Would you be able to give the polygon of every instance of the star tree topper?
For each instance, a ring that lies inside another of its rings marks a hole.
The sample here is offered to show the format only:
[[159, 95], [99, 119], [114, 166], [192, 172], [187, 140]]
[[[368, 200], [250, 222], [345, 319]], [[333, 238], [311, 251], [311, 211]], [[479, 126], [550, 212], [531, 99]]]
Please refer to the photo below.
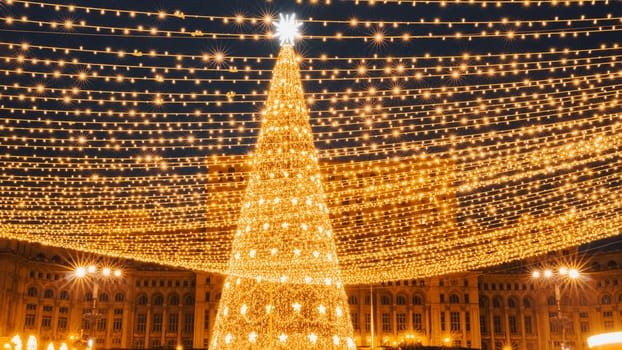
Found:
[[298, 28], [303, 24], [295, 21], [295, 14], [287, 15], [280, 14], [280, 20], [277, 24], [275, 22], [276, 32], [273, 36], [275, 37], [279, 37], [281, 46], [290, 45], [294, 45], [294, 40], [301, 37], [300, 33], [298, 32]]

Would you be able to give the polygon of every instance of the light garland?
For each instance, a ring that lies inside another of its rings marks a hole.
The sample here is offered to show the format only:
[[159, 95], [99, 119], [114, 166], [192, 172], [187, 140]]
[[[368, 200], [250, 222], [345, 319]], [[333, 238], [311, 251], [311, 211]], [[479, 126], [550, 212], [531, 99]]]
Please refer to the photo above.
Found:
[[[620, 30], [619, 3], [604, 1], [575, 2], [451, 1], [411, 2], [377, 1], [369, 8], [367, 2], [315, 3], [317, 16], [301, 19], [309, 38], [293, 59], [299, 64], [328, 206], [345, 283], [365, 283], [391, 279], [414, 278], [480, 267], [517, 259], [619, 233], [620, 193], [620, 50], [616, 35]], [[6, 2], [2, 19], [0, 109], [0, 236], [209, 271], [226, 272], [233, 235], [250, 172], [252, 156], [242, 157], [257, 141], [270, 70], [278, 59], [263, 47], [272, 36], [272, 11], [232, 10], [227, 14], [193, 9], [123, 9], [15, 0]], [[422, 7], [443, 8], [443, 18], [420, 18]], [[78, 45], [74, 39], [84, 36], [95, 39]], [[338, 17], [344, 7], [353, 18]], [[353, 46], [351, 52], [340, 50], [343, 45]], [[486, 15], [477, 11], [486, 2]], [[393, 17], [384, 15], [390, 9], [397, 11]]]
[[251, 161], [252, 167], [233, 241], [230, 261], [212, 337], [212, 346], [216, 349], [237, 349], [253, 347], [268, 349], [283, 347], [290, 349], [354, 349], [353, 330], [349, 316], [347, 299], [341, 278], [332, 228], [324, 198], [318, 161], [293, 46], [297, 26], [293, 15], [282, 19], [278, 27], [282, 45], [271, 82], [265, 110], [262, 114], [261, 130]]

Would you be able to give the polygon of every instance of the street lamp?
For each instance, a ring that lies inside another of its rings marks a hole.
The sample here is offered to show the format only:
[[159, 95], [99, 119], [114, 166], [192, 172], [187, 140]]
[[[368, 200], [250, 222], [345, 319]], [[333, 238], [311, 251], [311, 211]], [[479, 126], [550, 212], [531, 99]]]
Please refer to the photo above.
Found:
[[12, 339], [11, 337], [11, 343], [15, 344], [14, 345], [14, 349], [17, 350], [22, 350], [22, 341], [20, 336], [16, 334]]
[[562, 330], [561, 350], [570, 350], [565, 344], [565, 328], [563, 322], [561, 307], [561, 302], [562, 286], [580, 278], [580, 273], [578, 269], [565, 266], [561, 266], [555, 271], [551, 269], [535, 270], [532, 273], [532, 278], [539, 281], [540, 279], [553, 282], [555, 293], [555, 301], [557, 308], [557, 318]]
[[88, 341], [88, 345], [89, 349], [93, 350], [96, 343], [96, 331], [95, 329], [98, 316], [97, 304], [99, 287], [99, 283], [104, 281], [113, 277], [118, 278], [122, 277], [122, 272], [119, 268], [114, 270], [107, 266], [101, 267], [94, 265], [90, 265], [86, 266], [77, 266], [74, 271], [74, 276], [79, 279], [85, 280], [91, 283], [93, 288], [92, 295], [92, 301], [91, 312], [84, 316], [90, 320], [91, 333], [91, 337]]
[[35, 336], [34, 335], [30, 335], [27, 340], [27, 350], [37, 350], [37, 340]]

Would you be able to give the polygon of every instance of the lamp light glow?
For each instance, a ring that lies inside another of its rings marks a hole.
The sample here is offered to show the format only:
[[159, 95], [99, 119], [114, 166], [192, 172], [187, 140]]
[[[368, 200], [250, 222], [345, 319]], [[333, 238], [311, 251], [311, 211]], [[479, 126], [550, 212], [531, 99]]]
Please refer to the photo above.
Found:
[[75, 269], [74, 273], [76, 277], [81, 278], [85, 276], [87, 272], [85, 267], [80, 266]]
[[617, 332], [605, 333], [592, 336], [587, 338], [588, 347], [592, 348], [598, 346], [617, 344], [622, 344], [622, 330], [621, 332]]
[[575, 279], [579, 277], [580, 275], [579, 271], [577, 269], [573, 268], [572, 268], [568, 270], [568, 277], [572, 278], [570, 279]]

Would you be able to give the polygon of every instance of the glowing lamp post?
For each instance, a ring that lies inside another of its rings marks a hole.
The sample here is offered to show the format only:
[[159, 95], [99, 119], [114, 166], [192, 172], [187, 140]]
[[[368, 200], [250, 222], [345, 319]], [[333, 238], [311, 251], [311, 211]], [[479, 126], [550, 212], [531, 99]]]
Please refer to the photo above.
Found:
[[96, 333], [95, 329], [98, 316], [97, 305], [99, 287], [99, 283], [111, 278], [119, 278], [122, 276], [122, 272], [119, 268], [114, 270], [109, 267], [99, 267], [95, 265], [90, 265], [86, 266], [77, 266], [74, 271], [74, 276], [79, 279], [85, 280], [91, 283], [93, 287], [92, 294], [92, 301], [91, 312], [84, 317], [89, 318], [91, 330], [91, 336], [88, 342], [88, 346], [91, 350], [94, 348], [96, 341]]
[[554, 284], [555, 297], [555, 301], [557, 308], [557, 319], [561, 327], [562, 333], [561, 350], [570, 350], [565, 343], [565, 328], [562, 322], [563, 318], [561, 308], [561, 286], [578, 279], [580, 275], [579, 269], [562, 266], [555, 270], [549, 269], [549, 268], [541, 270], [534, 270], [531, 277], [535, 280], [540, 280], [549, 281]]
[[12, 339], [11, 337], [11, 343], [14, 344], [14, 349], [17, 350], [22, 350], [22, 341], [20, 336], [19, 335], [15, 335]]
[[37, 340], [35, 336], [33, 335], [32, 335], [28, 337], [27, 344], [27, 350], [37, 350]]

